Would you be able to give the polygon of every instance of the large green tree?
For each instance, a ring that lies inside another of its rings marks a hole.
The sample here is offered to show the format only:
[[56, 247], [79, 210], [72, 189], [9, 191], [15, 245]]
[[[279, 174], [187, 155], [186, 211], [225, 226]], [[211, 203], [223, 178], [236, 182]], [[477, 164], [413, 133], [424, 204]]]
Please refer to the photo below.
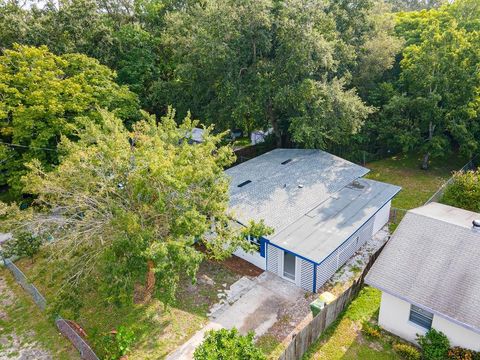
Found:
[[52, 171], [47, 171], [37, 159], [28, 164], [29, 172], [23, 179], [27, 192], [37, 195], [34, 206], [20, 212], [15, 205], [3, 206], [3, 225], [15, 234], [26, 231], [51, 240], [44, 246], [51, 260], [54, 281], [63, 283], [57, 303], [59, 307], [71, 308], [75, 303], [77, 293], [94, 288], [101, 290], [108, 301], [123, 304], [132, 302], [136, 284], [143, 284], [142, 298], [146, 301], [152, 296], [157, 296], [167, 303], [173, 301], [177, 286], [186, 275], [193, 279], [204, 254], [193, 243], [204, 244], [208, 258], [223, 259], [240, 245], [247, 251], [252, 247], [244, 238], [251, 231], [269, 231], [261, 222], [241, 229], [233, 225], [228, 213], [229, 180], [222, 169], [234, 160], [232, 148], [219, 145], [222, 135], [212, 135], [210, 129], [206, 129], [203, 143], [192, 146], [188, 140], [192, 129], [197, 123], [188, 118], [178, 127], [172, 110], [158, 122], [153, 116], [137, 122], [131, 132], [111, 113], [101, 111], [102, 121], [97, 124], [90, 122], [83, 131], [77, 133], [77, 142], [63, 137], [58, 149], [62, 153], [60, 165]]
[[480, 62], [480, 29], [478, 21], [480, 14], [480, 4], [473, 0], [459, 0], [453, 4], [434, 10], [403, 14], [399, 18], [398, 30], [406, 39], [408, 45], [403, 52], [403, 57], [400, 63], [401, 71], [398, 83], [398, 91], [384, 107], [381, 133], [383, 138], [395, 143], [404, 151], [415, 151], [423, 154], [423, 168], [427, 168], [429, 160], [432, 156], [442, 156], [454, 149], [458, 148], [464, 155], [470, 155], [478, 150], [480, 134], [479, 122], [480, 118], [480, 74], [477, 67]]
[[[299, 145], [324, 147], [328, 143], [341, 143], [358, 130], [371, 110], [361, 101], [353, 87], [352, 78], [367, 89], [367, 83], [392, 66], [394, 54], [398, 49], [398, 42], [388, 42], [392, 26], [380, 23], [375, 1], [337, 1], [327, 2], [303, 0], [274, 1], [270, 0], [253, 1], [249, 0], [236, 1], [224, 0], [220, 1], [206, 1], [200, 6], [193, 6], [185, 11], [173, 12], [167, 18], [164, 42], [172, 52], [175, 66], [172, 78], [157, 82], [154, 91], [160, 102], [173, 102], [184, 112], [190, 110], [203, 119], [224, 128], [235, 126], [249, 130], [253, 127], [272, 127], [280, 146], [284, 137], [293, 138]], [[388, 40], [377, 41], [381, 35]]]
[[5, 50], [0, 58], [0, 152], [2, 159], [0, 163], [0, 185], [9, 185], [17, 194], [23, 190], [19, 179], [25, 172], [24, 164], [36, 158], [49, 170], [58, 163], [57, 144], [62, 136], [74, 138], [78, 130], [90, 122], [101, 122], [102, 118], [97, 109], [104, 108], [111, 110], [128, 124], [140, 117], [137, 97], [125, 87], [115, 84], [115, 73], [95, 60], [79, 54], [70, 54], [59, 56], [50, 53], [46, 47], [39, 48], [15, 45], [13, 50]]

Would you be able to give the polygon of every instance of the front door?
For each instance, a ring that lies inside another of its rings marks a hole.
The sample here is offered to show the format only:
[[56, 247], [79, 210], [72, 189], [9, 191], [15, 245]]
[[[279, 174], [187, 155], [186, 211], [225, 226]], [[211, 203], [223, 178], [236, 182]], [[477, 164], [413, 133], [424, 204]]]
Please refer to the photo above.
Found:
[[286, 252], [284, 252], [283, 267], [283, 276], [288, 279], [292, 281], [295, 281], [296, 261], [296, 257], [290, 253]]

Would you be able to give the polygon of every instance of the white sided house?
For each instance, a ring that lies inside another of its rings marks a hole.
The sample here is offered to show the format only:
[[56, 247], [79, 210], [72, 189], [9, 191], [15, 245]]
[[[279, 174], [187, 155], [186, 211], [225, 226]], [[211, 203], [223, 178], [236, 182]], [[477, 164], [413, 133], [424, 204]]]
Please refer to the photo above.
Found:
[[315, 292], [368, 240], [388, 222], [391, 199], [400, 191], [399, 187], [388, 184], [362, 178], [370, 170], [320, 150], [276, 149], [225, 171], [231, 177], [230, 192], [230, 209], [239, 223], [245, 225], [251, 220], [259, 221], [263, 219], [267, 225], [274, 229], [274, 234], [260, 239], [252, 239], [258, 246], [258, 253], [246, 253], [241, 250], [235, 251], [236, 255], [265, 270], [272, 272], [306, 290]]
[[480, 352], [480, 220], [480, 214], [437, 203], [430, 203], [407, 213], [366, 277], [366, 283], [382, 291], [382, 297], [378, 323], [387, 330], [411, 342], [415, 342], [418, 334], [425, 334], [431, 327], [442, 332], [449, 338], [452, 346], [459, 346]]

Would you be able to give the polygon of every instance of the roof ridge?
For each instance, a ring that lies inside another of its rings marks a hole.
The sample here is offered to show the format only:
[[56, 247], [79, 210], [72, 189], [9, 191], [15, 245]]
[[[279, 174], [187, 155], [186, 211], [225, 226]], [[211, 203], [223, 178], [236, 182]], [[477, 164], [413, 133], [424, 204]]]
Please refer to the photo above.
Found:
[[[423, 207], [429, 204], [425, 204], [420, 207], [408, 210], [407, 215], [408, 213], [438, 221], [447, 224], [463, 229], [470, 229], [471, 231], [471, 227], [460, 225], [457, 223], [452, 222], [447, 220], [448, 219], [440, 218], [413, 211], [415, 210], [422, 207]], [[480, 236], [480, 232], [477, 233], [473, 232], [475, 234], [479, 236]], [[468, 210], [463, 209], [459, 208], [455, 208], [458, 209], [468, 211]], [[438, 203], [438, 204], [445, 205], [445, 204]]]

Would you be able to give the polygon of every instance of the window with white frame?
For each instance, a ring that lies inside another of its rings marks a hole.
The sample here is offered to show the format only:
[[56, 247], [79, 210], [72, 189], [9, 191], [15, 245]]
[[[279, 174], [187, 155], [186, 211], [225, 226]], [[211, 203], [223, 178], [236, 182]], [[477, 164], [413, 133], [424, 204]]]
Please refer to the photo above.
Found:
[[417, 325], [418, 325], [427, 330], [430, 330], [432, 325], [433, 318], [433, 314], [429, 312], [414, 305], [411, 305], [409, 319], [409, 321]]
[[259, 239], [250, 235], [248, 235], [247, 239], [255, 248], [257, 252], [260, 252], [260, 247], [261, 245]]

